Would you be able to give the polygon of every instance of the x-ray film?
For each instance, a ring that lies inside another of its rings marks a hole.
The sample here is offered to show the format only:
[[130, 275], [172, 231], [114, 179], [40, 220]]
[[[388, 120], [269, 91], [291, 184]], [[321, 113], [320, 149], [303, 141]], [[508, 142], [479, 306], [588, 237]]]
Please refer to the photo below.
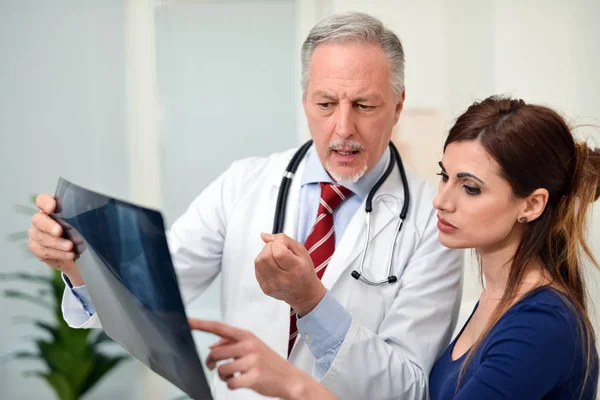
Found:
[[64, 227], [65, 237], [74, 242], [78, 257], [76, 263], [106, 334], [132, 355], [157, 373], [173, 383], [193, 399], [212, 399], [210, 391], [187, 319], [167, 243], [163, 218], [160, 212], [139, 206], [91, 191], [60, 178], [56, 188], [57, 211], [51, 216]]

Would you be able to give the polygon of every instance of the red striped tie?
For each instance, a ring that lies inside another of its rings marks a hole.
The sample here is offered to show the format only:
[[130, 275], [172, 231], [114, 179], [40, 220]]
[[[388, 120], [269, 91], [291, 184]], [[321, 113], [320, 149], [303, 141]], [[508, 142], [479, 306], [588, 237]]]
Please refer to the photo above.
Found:
[[[334, 210], [348, 197], [353, 193], [350, 190], [340, 185], [328, 183], [320, 183], [321, 189], [321, 197], [316, 221], [312, 229], [305, 242], [305, 246], [308, 251], [315, 268], [316, 275], [321, 279], [330, 260], [335, 250], [335, 240], [333, 214]], [[290, 316], [290, 332], [288, 348], [288, 356], [290, 354], [298, 333], [296, 324], [297, 320], [295, 311], [292, 308]]]

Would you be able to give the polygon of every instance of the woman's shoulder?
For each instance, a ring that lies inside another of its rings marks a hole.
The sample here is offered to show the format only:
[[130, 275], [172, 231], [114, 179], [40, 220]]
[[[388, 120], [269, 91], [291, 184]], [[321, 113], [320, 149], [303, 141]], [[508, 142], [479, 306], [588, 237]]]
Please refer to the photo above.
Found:
[[506, 312], [506, 316], [514, 319], [525, 318], [534, 318], [538, 314], [542, 320], [556, 320], [562, 322], [572, 322], [576, 323], [580, 320], [579, 312], [566, 296], [554, 288], [548, 287], [543, 287], [535, 289], [525, 296]]
[[586, 393], [595, 392], [598, 376], [598, 359], [593, 334], [586, 326], [583, 316], [564, 294], [552, 288], [539, 288], [527, 295], [507, 311], [494, 327], [482, 345], [481, 358], [500, 359], [504, 362], [509, 358], [533, 374], [542, 374], [550, 381], [554, 381], [557, 388], [567, 382], [568, 386], [562, 389], [570, 393], [579, 393], [581, 382], [586, 382]]
[[576, 307], [570, 302], [566, 296], [553, 288], [544, 287], [536, 289], [527, 295], [510, 308], [498, 322], [490, 334], [490, 344], [499, 340], [504, 340], [515, 335], [519, 337], [530, 336], [538, 346], [543, 347], [559, 345], [566, 351], [570, 350], [574, 351], [578, 344], [585, 340], [582, 336], [582, 317]]

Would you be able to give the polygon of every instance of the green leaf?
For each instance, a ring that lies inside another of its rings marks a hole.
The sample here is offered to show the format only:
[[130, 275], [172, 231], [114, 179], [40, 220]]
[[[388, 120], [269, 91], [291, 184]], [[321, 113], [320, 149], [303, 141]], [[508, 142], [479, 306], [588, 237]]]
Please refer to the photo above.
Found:
[[76, 353], [70, 343], [56, 342], [50, 342], [43, 340], [37, 340], [37, 344], [41, 354], [46, 362], [50, 371], [57, 372], [66, 377], [76, 393], [77, 393], [87, 379], [88, 376], [94, 367], [95, 359], [92, 352]]
[[21, 249], [22, 254], [23, 252], [23, 257], [29, 259], [35, 258], [35, 257], [31, 252], [29, 248], [29, 246], [27, 242], [23, 242], [25, 243], [18, 243], [18, 245]]
[[[57, 270], [53, 270], [51, 277], [51, 287], [53, 294], [54, 299], [56, 304], [61, 304], [64, 290], [65, 288], [65, 284], [62, 277], [62, 273]], [[57, 307], [56, 311], [60, 314], [56, 315], [59, 319], [63, 319], [62, 316], [62, 312], [60, 307]]]
[[35, 214], [39, 211], [37, 208], [31, 206], [21, 205], [14, 205], [12, 210], [18, 214], [29, 216], [33, 216]]
[[12, 319], [15, 324], [31, 323], [36, 326], [49, 333], [56, 342], [60, 340], [58, 329], [56, 326], [53, 326], [46, 322], [37, 320], [33, 318], [24, 316], [14, 316]]
[[13, 316], [12, 319], [15, 324], [30, 323], [37, 326], [37, 327], [41, 328], [49, 333], [56, 339], [58, 339], [58, 330], [56, 326], [53, 326], [43, 321], [40, 321], [28, 316]]
[[93, 341], [93, 345], [96, 346], [102, 344], [106, 342], [113, 342], [113, 341], [104, 331], [100, 330], [98, 334], [96, 336]]
[[41, 298], [33, 296], [29, 294], [18, 291], [16, 290], [8, 289], [3, 291], [6, 297], [18, 299], [25, 300], [38, 305], [54, 310], [54, 305]]
[[57, 396], [60, 400], [76, 400], [77, 398], [76, 392], [73, 387], [65, 376], [57, 372], [52, 372], [50, 373], [37, 373], [37, 375], [45, 379], [56, 392]]
[[46, 372], [38, 371], [23, 371], [22, 374], [23, 376], [28, 378], [29, 377], [38, 377], [44, 374]]
[[82, 395], [95, 385], [102, 377], [118, 365], [120, 362], [129, 358], [129, 356], [109, 356], [99, 353], [98, 354], [95, 361], [94, 366], [83, 385], [78, 395]]
[[53, 371], [57, 370], [62, 372], [62, 366], [68, 364], [73, 361], [71, 356], [68, 351], [62, 351], [60, 342], [51, 342], [41, 339], [37, 339], [36, 343], [44, 360], [47, 364], [49, 369]]
[[69, 327], [65, 327], [67, 328], [59, 329], [59, 333], [61, 341], [67, 344], [70, 352], [75, 355], [84, 355], [88, 354], [93, 351], [93, 350], [89, 341], [89, 336], [92, 331], [88, 329], [73, 329]]
[[9, 233], [11, 234], [7, 235], [7, 240], [10, 242], [14, 242], [23, 240], [28, 239], [28, 232], [26, 231], [16, 231], [18, 232]]
[[42, 283], [48, 284], [52, 283], [52, 278], [48, 276], [38, 275], [33, 275], [28, 273], [18, 272], [13, 273], [0, 273], [0, 280], [23, 280], [31, 282]]
[[71, 368], [69, 371], [70, 382], [71, 382], [74, 388], [78, 398], [79, 398], [82, 390], [87, 380], [94, 368], [95, 362], [94, 358], [87, 357], [81, 358], [77, 365], [78, 368]]
[[12, 360], [17, 359], [39, 359], [41, 358], [39, 354], [25, 351], [19, 351], [4, 356], [0, 358], [0, 364], [3, 364]]
[[52, 336], [54, 340], [59, 340], [59, 336], [57, 328], [48, 324], [44, 322], [38, 321], [36, 321], [35, 324], [37, 326], [48, 332]]

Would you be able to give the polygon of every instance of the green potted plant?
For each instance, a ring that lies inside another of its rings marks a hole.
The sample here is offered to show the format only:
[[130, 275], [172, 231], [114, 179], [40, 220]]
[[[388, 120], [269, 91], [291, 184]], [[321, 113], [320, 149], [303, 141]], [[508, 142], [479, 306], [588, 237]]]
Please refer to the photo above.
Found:
[[[48, 310], [52, 323], [25, 316], [15, 317], [15, 322], [20, 323], [24, 322], [33, 324], [40, 335], [34, 338], [35, 351], [18, 351], [4, 357], [4, 362], [11, 362], [20, 359], [41, 359], [45, 366], [44, 370], [23, 372], [27, 376], [43, 378], [61, 400], [72, 400], [79, 399], [99, 382], [115, 367], [130, 356], [124, 354], [109, 355], [102, 351], [102, 346], [111, 340], [102, 330], [71, 329], [62, 318], [61, 302], [64, 285], [59, 271], [49, 269], [47, 274], [34, 274], [19, 272], [0, 274], [0, 279], [6, 281], [20, 281], [39, 286], [36, 290], [5, 289], [3, 292], [6, 297], [33, 303]], [[27, 232], [16, 232], [8, 236], [11, 242], [25, 244]], [[33, 206], [16, 206], [16, 212], [30, 216], [37, 211]]]

